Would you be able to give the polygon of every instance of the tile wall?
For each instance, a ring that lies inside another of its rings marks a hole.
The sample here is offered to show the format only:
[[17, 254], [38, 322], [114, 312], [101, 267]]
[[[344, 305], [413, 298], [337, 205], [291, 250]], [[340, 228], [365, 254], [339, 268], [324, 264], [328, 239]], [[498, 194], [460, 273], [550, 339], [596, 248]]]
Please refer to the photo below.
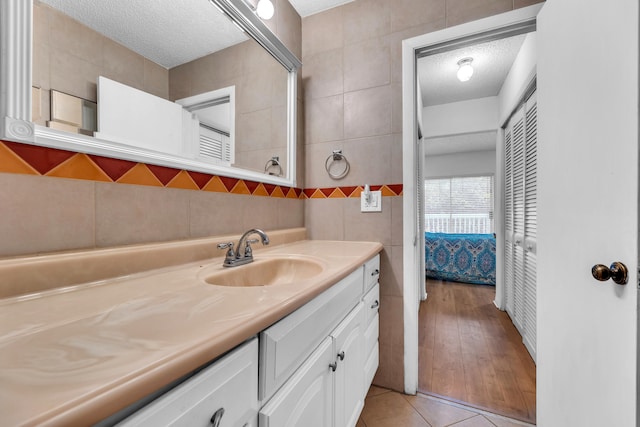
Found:
[[104, 247], [228, 234], [240, 234], [248, 228], [256, 227], [272, 230], [303, 226], [303, 193], [301, 189], [271, 185], [195, 172], [9, 142], [0, 142], [0, 224], [0, 257], [78, 249]]
[[[285, 0], [276, 0], [276, 20], [269, 23], [294, 52], [300, 52], [303, 63], [298, 133], [299, 144], [297, 163], [304, 179], [302, 198], [262, 197], [252, 194], [181, 189], [165, 185], [129, 185], [87, 174], [83, 179], [55, 178], [25, 166], [21, 159], [0, 163], [5, 167], [0, 173], [0, 256], [108, 246], [243, 232], [246, 228], [255, 226], [269, 229], [305, 226], [313, 239], [374, 240], [383, 242], [381, 286], [380, 367], [374, 383], [396, 390], [403, 390], [402, 224], [402, 183], [401, 41], [406, 38], [539, 2], [535, 0], [360, 0], [300, 20]], [[69, 93], [89, 99], [95, 90], [88, 81], [95, 81], [96, 67], [91, 61], [76, 61], [73, 52], [85, 49], [100, 57], [94, 61], [114, 62], [113, 76], [123, 74], [132, 80], [127, 84], [158, 94], [169, 89], [162, 84], [162, 71], [104, 41], [94, 40], [94, 36], [69, 34], [58, 16], [42, 13], [36, 1], [34, 20], [38, 28], [33, 39], [44, 54], [35, 56], [34, 70], [40, 61], [48, 71], [34, 75], [34, 83], [47, 90], [54, 85]], [[360, 213], [358, 194], [364, 184], [378, 185], [384, 194], [381, 213]], [[324, 168], [326, 158], [336, 148], [341, 148], [351, 164], [350, 174], [339, 182], [329, 178]], [[77, 46], [71, 51], [53, 53], [56, 38], [83, 40], [90, 46]], [[104, 60], [119, 52], [131, 60]], [[46, 163], [54, 152], [45, 150], [38, 156]], [[68, 82], [58, 87], [58, 78], [66, 76], [76, 76]], [[8, 150], [8, 145], [0, 144], [0, 152]], [[123, 68], [126, 62], [136, 70]]]
[[[539, 2], [534, 0], [356, 0], [342, 6], [302, 19], [302, 34], [303, 83], [305, 94], [305, 187], [354, 186], [374, 183], [387, 184], [402, 183], [401, 40]], [[357, 199], [306, 199], [305, 204], [305, 224], [311, 239], [376, 240], [385, 244], [381, 259], [380, 366], [374, 384], [397, 390], [403, 390], [402, 205], [402, 197], [385, 197], [381, 213], [361, 213]], [[333, 181], [324, 170], [325, 160], [334, 149], [342, 149], [352, 165], [348, 176], [338, 182]]]
[[[303, 226], [304, 195], [301, 188], [278, 187], [161, 167], [0, 141], [0, 231], [0, 257], [68, 250], [189, 238], [220, 234], [239, 233], [251, 227], [278, 229]], [[169, 98], [169, 71], [128, 50], [38, 1], [34, 0], [34, 85], [42, 88], [42, 117], [38, 124], [44, 125], [49, 116], [49, 90], [53, 88], [83, 98], [95, 101], [97, 75], [103, 75], [164, 98]], [[271, 26], [283, 41], [300, 57], [301, 41], [301, 19], [286, 0], [278, 0], [276, 18]], [[304, 115], [300, 112], [298, 163], [304, 159]], [[302, 187], [303, 170], [297, 184]]]

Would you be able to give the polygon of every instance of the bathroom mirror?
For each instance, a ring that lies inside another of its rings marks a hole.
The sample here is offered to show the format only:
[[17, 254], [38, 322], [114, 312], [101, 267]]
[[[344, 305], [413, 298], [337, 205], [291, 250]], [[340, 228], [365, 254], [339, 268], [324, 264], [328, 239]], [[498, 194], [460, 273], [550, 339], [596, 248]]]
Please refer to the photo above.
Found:
[[[144, 19], [153, 23], [171, 37], [157, 37], [147, 30], [138, 29], [128, 37], [141, 45], [132, 47], [121, 37], [131, 29], [119, 28], [120, 22], [107, 22], [107, 10], [125, 8], [124, 13], [142, 15], [131, 2], [124, 0], [103, 0], [90, 3], [49, 0], [4, 0], [0, 6], [2, 60], [0, 64], [0, 138], [15, 141], [183, 169], [295, 187], [295, 157], [297, 71], [301, 63], [253, 12], [244, 0], [200, 0], [193, 2], [166, 0], [155, 2], [159, 7], [145, 10]], [[229, 160], [213, 160], [201, 155], [197, 133], [202, 115], [195, 113], [193, 105], [201, 102], [215, 104], [230, 102], [230, 123], [223, 129], [235, 150]], [[51, 117], [49, 98], [52, 90], [73, 95], [84, 101], [98, 101], [98, 132], [93, 136], [47, 127]], [[129, 125], [139, 133], [114, 136], [104, 130], [108, 121], [103, 115], [107, 95], [97, 95], [106, 83], [96, 84], [99, 76], [134, 91], [111, 95], [117, 102], [111, 109], [120, 115], [110, 128], [122, 132], [123, 117], [129, 118]], [[183, 124], [166, 143], [158, 143], [158, 132], [169, 120], [157, 111], [171, 110], [170, 115]], [[92, 13], [103, 26], [93, 31], [86, 28], [75, 31], [65, 23], [79, 21], [90, 22]], [[139, 96], [157, 102], [162, 106], [142, 107], [132, 101]], [[102, 49], [91, 49], [82, 37], [94, 37]], [[68, 7], [73, 2], [82, 6], [77, 11], [51, 9]], [[157, 41], [176, 44], [165, 49], [158, 48]], [[163, 10], [175, 6], [189, 15]], [[272, 168], [273, 157], [278, 158], [282, 168]], [[161, 51], [181, 53], [166, 59]], [[202, 97], [222, 92], [226, 93], [203, 101]], [[199, 27], [198, 37], [185, 30]], [[141, 71], [137, 74], [130, 70], [135, 64]], [[159, 60], [149, 60], [158, 50]], [[146, 136], [152, 142], [138, 144]], [[189, 118], [198, 124], [185, 125]], [[228, 43], [215, 46], [222, 38]], [[42, 8], [50, 8], [49, 13], [43, 13]]]

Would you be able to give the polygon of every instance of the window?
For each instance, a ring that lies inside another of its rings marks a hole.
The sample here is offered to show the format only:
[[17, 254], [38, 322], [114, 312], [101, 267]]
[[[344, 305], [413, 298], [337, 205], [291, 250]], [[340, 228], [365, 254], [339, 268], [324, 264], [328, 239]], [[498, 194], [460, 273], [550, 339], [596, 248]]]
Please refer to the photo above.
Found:
[[425, 180], [425, 232], [488, 234], [494, 232], [493, 216], [494, 202], [494, 193], [493, 176], [479, 176], [477, 177], [457, 177], [441, 179], [433, 179]]

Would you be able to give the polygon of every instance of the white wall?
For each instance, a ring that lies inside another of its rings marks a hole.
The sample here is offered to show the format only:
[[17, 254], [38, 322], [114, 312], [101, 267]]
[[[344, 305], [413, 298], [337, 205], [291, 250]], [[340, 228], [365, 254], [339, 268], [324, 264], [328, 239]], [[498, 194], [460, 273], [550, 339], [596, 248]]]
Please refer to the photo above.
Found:
[[480, 132], [497, 129], [499, 127], [498, 120], [498, 97], [488, 97], [471, 100], [433, 106], [423, 108], [423, 120], [424, 128], [423, 137], [430, 137], [468, 133]]
[[534, 77], [536, 72], [537, 54], [536, 55], [537, 43], [537, 37], [535, 32], [528, 34], [505, 80], [497, 98], [498, 125], [502, 126], [511, 114], [522, 97], [527, 87]]
[[432, 156], [426, 156], [424, 165], [425, 179], [446, 177], [461, 176], [495, 175], [496, 167], [496, 150], [487, 150], [489, 151], [466, 152]]

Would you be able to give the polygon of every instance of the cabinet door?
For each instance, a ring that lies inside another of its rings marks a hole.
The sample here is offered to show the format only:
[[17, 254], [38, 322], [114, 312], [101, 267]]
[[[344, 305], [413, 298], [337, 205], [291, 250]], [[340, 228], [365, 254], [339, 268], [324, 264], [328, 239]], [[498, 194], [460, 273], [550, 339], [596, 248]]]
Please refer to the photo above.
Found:
[[269, 401], [262, 409], [259, 414], [259, 427], [332, 427], [334, 373], [330, 365], [335, 362], [335, 358], [333, 342], [331, 337], [326, 337], [319, 346], [276, 394]]
[[259, 375], [259, 399], [266, 401], [299, 369], [301, 363], [312, 353], [319, 343], [329, 335], [339, 324], [344, 317], [356, 306], [362, 295], [363, 269], [359, 268], [311, 301], [291, 314], [267, 329], [260, 334], [260, 363], [261, 369]]
[[256, 338], [237, 348], [197, 374], [160, 397], [118, 424], [121, 427], [147, 426], [152, 427], [161, 426], [210, 427], [215, 413], [218, 427], [232, 427], [255, 426], [258, 408], [257, 391], [258, 357], [258, 343]]
[[378, 341], [375, 341], [373, 349], [370, 352], [366, 357], [366, 361], [364, 365], [364, 386], [365, 393], [369, 390], [379, 365], [379, 346]]
[[334, 427], [351, 427], [355, 426], [363, 407], [365, 394], [364, 385], [364, 350], [363, 303], [360, 303], [331, 334], [334, 339], [336, 361], [337, 367], [335, 373], [335, 410]]
[[379, 295], [379, 284], [378, 283], [363, 297], [364, 340], [363, 344], [365, 361], [364, 366], [364, 389], [365, 393], [370, 387], [378, 367], [379, 359], [378, 351], [379, 351], [378, 341], [379, 331], [379, 315], [378, 315], [380, 296]]

